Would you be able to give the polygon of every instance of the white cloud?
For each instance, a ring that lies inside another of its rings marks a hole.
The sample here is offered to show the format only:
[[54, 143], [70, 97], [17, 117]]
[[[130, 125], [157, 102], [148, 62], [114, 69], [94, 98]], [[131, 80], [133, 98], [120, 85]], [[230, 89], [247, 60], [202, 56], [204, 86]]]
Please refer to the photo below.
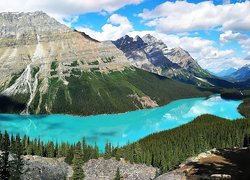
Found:
[[247, 64], [250, 64], [250, 61], [244, 60], [243, 58], [235, 56], [231, 56], [233, 57], [223, 58], [219, 60], [209, 59], [200, 59], [199, 62], [200, 65], [213, 72], [219, 72], [226, 69], [233, 68], [239, 68]]
[[217, 43], [214, 41], [206, 39], [199, 37], [191, 37], [186, 34], [181, 34], [177, 35], [171, 34], [161, 33], [154, 31], [134, 31], [132, 25], [129, 20], [125, 17], [117, 14], [113, 14], [108, 20], [107, 24], [102, 27], [102, 31], [95, 31], [89, 28], [77, 27], [77, 30], [82, 31], [86, 33], [92, 37], [100, 41], [109, 40], [115, 40], [127, 34], [134, 37], [137, 35], [141, 36], [141, 37], [147, 34], [150, 34], [157, 38], [162, 40], [169, 48], [180, 47], [188, 51], [191, 55], [203, 68], [208, 69], [215, 72], [222, 70], [224, 68], [236, 67], [240, 67], [248, 63], [247, 61], [235, 56], [232, 49], [225, 50], [221, 50], [216, 47]]
[[86, 33], [91, 36], [91, 37], [100, 41], [111, 40], [115, 40], [125, 35], [129, 32], [133, 30], [133, 27], [129, 20], [128, 21], [127, 17], [121, 16], [117, 14], [112, 14], [108, 20], [108, 23], [103, 26], [102, 27], [102, 31], [95, 31], [89, 28], [83, 27], [75, 27], [77, 30], [82, 31]]
[[250, 37], [244, 34], [238, 33], [234, 33], [231, 31], [227, 31], [221, 34], [220, 35], [220, 43], [221, 41], [222, 45], [228, 43], [232, 41], [235, 41], [239, 43], [242, 49], [244, 54], [250, 55]]
[[128, 34], [132, 36], [140, 35], [138, 36], [143, 36], [147, 34], [150, 34], [155, 37], [162, 40], [167, 46], [171, 48], [179, 46], [185, 49], [191, 53], [196, 53], [200, 52], [202, 48], [214, 44], [214, 42], [210, 40], [203, 39], [199, 37], [190, 37], [186, 35], [177, 35], [171, 34], [161, 33], [154, 31], [133, 31]]
[[209, 47], [206, 47], [202, 49], [200, 54], [200, 58], [213, 59], [219, 59], [224, 58], [228, 56], [233, 54], [234, 52], [234, 51], [230, 49], [228, 50], [220, 50], [212, 46], [207, 46]]
[[146, 9], [142, 13], [137, 16], [141, 17], [145, 21], [148, 26], [156, 27], [158, 32], [181, 32], [197, 30], [207, 30], [214, 29], [220, 27], [224, 30], [246, 31], [250, 30], [250, 1], [232, 4], [214, 5], [212, 1], [207, 1], [196, 4], [185, 1], [181, 1], [171, 2], [167, 1], [159, 5], [154, 9], [150, 11]]
[[54, 17], [61, 22], [65, 18], [73, 18], [81, 14], [92, 12], [100, 12], [100, 13], [105, 11], [110, 13], [115, 11], [127, 5], [134, 4], [138, 4], [142, 2], [144, 0], [6, 0], [8, 1], [1, 0], [0, 3], [0, 12], [12, 11], [17, 12], [27, 12], [41, 10], [45, 12]]
[[109, 22], [115, 25], [123, 25], [121, 24], [130, 25], [131, 27], [130, 21], [126, 18], [128, 17], [117, 15], [119, 14], [114, 14], [108, 19], [108, 23]]
[[231, 31], [227, 31], [221, 34], [220, 35], [220, 42], [224, 44], [235, 40], [238, 41], [244, 41], [249, 38], [248, 37], [247, 35], [243, 35], [240, 33], [234, 33], [230, 30]]
[[73, 26], [72, 25], [72, 23], [74, 23], [78, 21], [79, 17], [80, 16], [70, 16], [63, 18], [64, 19], [58, 18], [58, 20], [69, 27]]

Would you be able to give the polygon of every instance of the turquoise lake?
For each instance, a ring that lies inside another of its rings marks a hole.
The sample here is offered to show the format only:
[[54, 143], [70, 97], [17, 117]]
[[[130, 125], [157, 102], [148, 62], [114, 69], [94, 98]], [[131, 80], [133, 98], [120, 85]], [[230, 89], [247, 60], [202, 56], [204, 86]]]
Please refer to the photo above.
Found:
[[110, 142], [114, 145], [124, 145], [128, 142], [133, 142], [146, 136], [152, 133], [173, 128], [186, 123], [192, 120], [196, 117], [203, 114], [211, 114], [230, 119], [242, 118], [242, 116], [238, 113], [237, 108], [242, 101], [234, 100], [225, 100], [216, 95], [209, 98], [200, 98], [184, 99], [171, 102], [171, 103], [161, 107], [151, 109], [134, 111], [122, 114], [102, 115], [83, 117], [64, 115], [31, 115], [27, 116], [8, 114], [0, 114], [0, 130], [2, 131], [6, 130], [10, 133], [25, 135], [26, 134], [32, 138], [40, 138], [45, 141], [51, 140], [59, 142], [63, 141], [73, 143], [78, 141], [85, 137], [88, 144], [92, 144], [96, 143], [102, 150], [108, 140]]

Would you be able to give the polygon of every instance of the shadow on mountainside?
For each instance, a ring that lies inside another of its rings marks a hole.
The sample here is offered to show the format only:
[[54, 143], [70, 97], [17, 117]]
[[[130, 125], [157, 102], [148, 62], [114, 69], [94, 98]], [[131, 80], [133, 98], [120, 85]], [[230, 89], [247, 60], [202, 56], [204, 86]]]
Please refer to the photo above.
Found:
[[19, 113], [23, 110], [25, 109], [26, 105], [23, 103], [17, 102], [10, 98], [6, 96], [0, 95], [0, 113]]
[[246, 149], [226, 149], [222, 150], [217, 153], [216, 152], [216, 156], [204, 158], [200, 159], [199, 162], [195, 163], [194, 162], [187, 164], [191, 166], [192, 166], [192, 170], [188, 175], [188, 179], [192, 179], [195, 177], [211, 177], [211, 175], [216, 174], [224, 174], [229, 175], [232, 177], [229, 179], [250, 179], [250, 149], [244, 148]]

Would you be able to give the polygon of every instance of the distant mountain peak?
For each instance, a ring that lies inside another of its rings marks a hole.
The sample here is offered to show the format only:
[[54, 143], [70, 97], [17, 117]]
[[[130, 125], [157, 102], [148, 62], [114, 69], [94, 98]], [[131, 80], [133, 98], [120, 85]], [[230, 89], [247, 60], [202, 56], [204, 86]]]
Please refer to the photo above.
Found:
[[[16, 41], [11, 43], [16, 43], [25, 42], [21, 39], [26, 39], [25, 43], [33, 43], [38, 40], [36, 39], [39, 37], [43, 34], [47, 34], [47, 36], [54, 36], [54, 34], [67, 32], [71, 32], [72, 30], [66, 26], [60, 23], [55, 19], [49, 16], [45, 13], [42, 11], [37, 11], [33, 12], [25, 12], [18, 13], [14, 12], [9, 12], [1, 13], [0, 16], [0, 24], [2, 25], [0, 28], [0, 38], [10, 38], [10, 39], [15, 37]], [[29, 36], [29, 40], [25, 38]]]
[[128, 39], [132, 38], [128, 35], [126, 35], [121, 38], [123, 39]]
[[143, 40], [140, 36], [136, 35], [138, 36], [134, 36], [136, 37], [132, 39], [135, 41], [142, 42]]
[[14, 15], [18, 16], [27, 15], [31, 16], [38, 15], [48, 15], [44, 12], [39, 10], [40, 11], [28, 12], [0, 12], [0, 15], [3, 15], [1, 16], [6, 15]]
[[167, 48], [167, 46], [163, 41], [158, 39], [150, 34], [147, 34], [142, 37], [142, 38], [145, 43], [152, 44], [156, 44], [154, 45], [159, 46], [160, 45], [165, 47], [163, 48]]
[[159, 40], [150, 34], [147, 34], [145, 35], [141, 38], [146, 39], [157, 41], [156, 40], [158, 41]]
[[168, 48], [166, 44], [161, 40], [158, 39], [150, 34], [145, 34], [142, 38], [139, 36], [133, 37], [125, 36], [113, 42], [118, 48], [124, 52], [127, 58], [131, 61], [133, 65], [139, 68], [165, 76], [170, 78], [185, 79], [191, 78], [193, 76], [194, 81], [198, 81], [196, 77], [212, 77], [209, 73], [201, 68], [198, 64], [191, 56], [189, 53], [180, 47], [174, 48]]
[[250, 60], [250, 55], [246, 57], [245, 60]]
[[248, 64], [244, 65], [244, 66], [240, 68], [236, 71], [224, 77], [224, 79], [232, 81], [244, 81], [248, 79], [250, 79], [250, 64]]
[[250, 64], [245, 64], [245, 65], [239, 68], [238, 71], [246, 71], [250, 70]]
[[190, 56], [189, 52], [178, 46], [179, 47], [172, 48], [171, 50], [176, 53], [179, 53], [179, 55], [186, 56], [184, 55], [189, 56]]
[[225, 69], [219, 72], [213, 73], [214, 74], [219, 77], [223, 77], [228, 76], [237, 71], [239, 69], [233, 68], [228, 68], [230, 69]]

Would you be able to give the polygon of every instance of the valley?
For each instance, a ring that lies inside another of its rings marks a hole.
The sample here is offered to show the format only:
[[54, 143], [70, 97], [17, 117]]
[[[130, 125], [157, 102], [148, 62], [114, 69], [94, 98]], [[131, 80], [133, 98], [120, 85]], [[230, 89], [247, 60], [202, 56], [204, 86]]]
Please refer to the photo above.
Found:
[[[42, 114], [56, 114], [89, 115], [118, 113], [164, 105], [174, 100], [185, 98], [210, 96], [212, 93], [206, 86], [214, 86], [214, 85], [200, 78], [194, 78], [205, 83], [205, 87], [197, 87], [194, 85], [177, 81], [176, 78], [167, 77], [140, 69], [140, 67], [134, 67], [122, 52], [111, 42], [100, 42], [95, 40], [83, 33], [71, 30], [46, 14], [40, 11], [32, 13], [0, 13], [0, 22], [6, 24], [2, 29], [2, 33], [0, 37], [1, 46], [0, 51], [1, 56], [0, 61], [2, 64], [0, 68], [1, 73], [0, 78], [0, 82], [1, 98], [13, 103], [7, 108], [0, 108], [1, 113]], [[175, 56], [175, 54], [170, 55], [175, 66], [182, 67], [178, 65], [177, 59], [183, 59], [182, 56], [188, 56], [188, 62], [181, 65], [187, 67], [190, 60], [193, 65], [190, 71], [200, 71], [204, 74], [208, 74], [199, 67], [187, 52], [180, 50], [182, 54]], [[1, 107], [5, 104], [5, 101], [1, 101]], [[190, 69], [186, 69], [184, 75]], [[163, 58], [158, 61], [165, 61]], [[149, 36], [148, 39], [154, 39]], [[29, 29], [27, 25], [31, 25]], [[19, 108], [25, 106], [25, 108]]]
[[[58, 179], [71, 178], [79, 171], [81, 178], [86, 174], [86, 179], [112, 179], [116, 176], [120, 176], [120, 171], [124, 179], [154, 179], [159, 175], [176, 169], [180, 163], [191, 157], [214, 148], [219, 149], [223, 153], [226, 149], [241, 149], [249, 146], [250, 89], [249, 64], [237, 69], [226, 69], [218, 73], [219, 77], [201, 67], [197, 60], [192, 57], [188, 51], [180, 47], [169, 47], [164, 41], [150, 34], [132, 36], [126, 35], [115, 40], [101, 41], [95, 39], [84, 32], [70, 28], [42, 11], [16, 13], [12, 12], [0, 12], [0, 146], [0, 179], [6, 174], [4, 170], [8, 167], [10, 172], [25, 179], [31, 179], [35, 176], [39, 179]], [[26, 170], [17, 172], [13, 170], [22, 167]], [[189, 176], [200, 175], [198, 170], [197, 174], [189, 172]], [[108, 27], [114, 27], [109, 23]], [[200, 166], [196, 164], [191, 167]]]
[[81, 141], [82, 137], [85, 137], [88, 144], [97, 145], [100, 150], [104, 150], [105, 144], [108, 142], [112, 143], [114, 146], [118, 145], [122, 146], [129, 142], [134, 142], [146, 136], [157, 132], [174, 128], [191, 121], [198, 116], [204, 114], [211, 114], [233, 120], [237, 118], [242, 118], [242, 116], [238, 113], [237, 108], [242, 102], [241, 100], [224, 100], [218, 94], [209, 98], [193, 98], [174, 101], [164, 106], [154, 108], [150, 109], [133, 111], [121, 114], [100, 115], [81, 117], [82, 116], [53, 115], [30, 115], [26, 116], [6, 114], [0, 114], [1, 121], [0, 123], [1, 127], [11, 133], [15, 134], [26, 135], [33, 139], [40, 137], [42, 141], [51, 141], [59, 143], [65, 141], [71, 144]]

